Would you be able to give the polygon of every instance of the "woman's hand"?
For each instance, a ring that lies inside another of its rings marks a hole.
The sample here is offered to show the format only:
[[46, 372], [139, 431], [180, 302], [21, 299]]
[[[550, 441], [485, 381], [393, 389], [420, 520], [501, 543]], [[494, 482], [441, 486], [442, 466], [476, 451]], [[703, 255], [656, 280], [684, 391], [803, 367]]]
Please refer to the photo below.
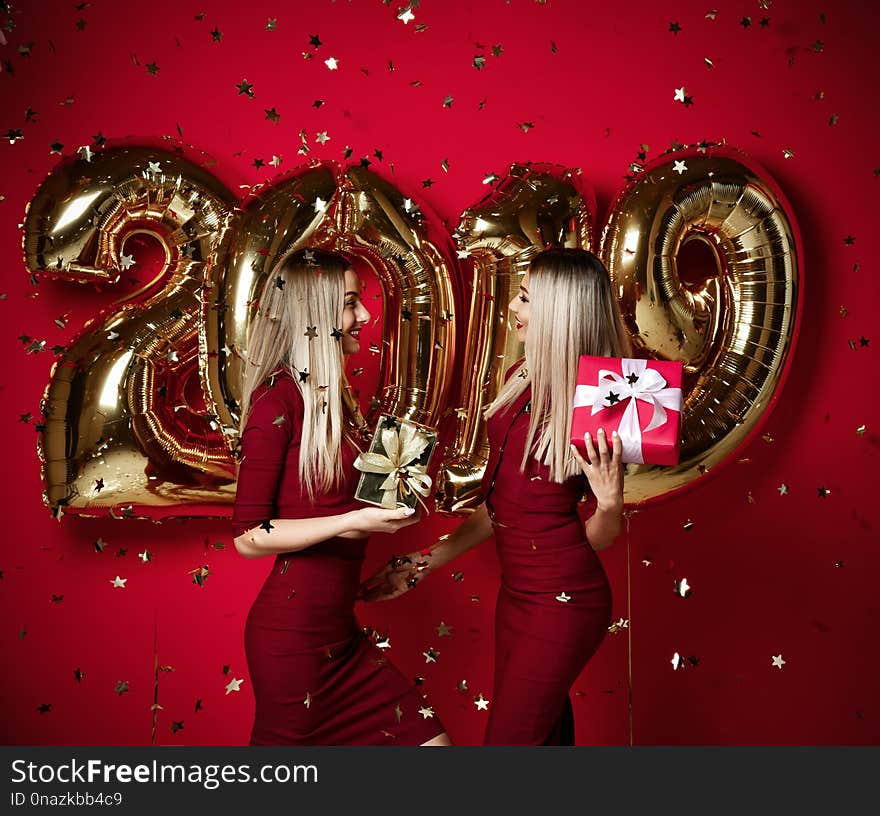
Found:
[[597, 509], [605, 511], [623, 512], [623, 466], [621, 461], [622, 451], [622, 443], [617, 431], [613, 432], [612, 450], [609, 452], [607, 441], [604, 431], [600, 428], [597, 434], [598, 452], [594, 446], [590, 434], [585, 434], [584, 441], [589, 461], [584, 460], [575, 446], [571, 446], [573, 455], [587, 478], [592, 492], [597, 502]]
[[418, 522], [421, 518], [414, 509], [407, 507], [400, 507], [392, 510], [379, 507], [364, 507], [350, 513], [349, 530], [339, 535], [344, 538], [362, 538], [373, 533], [392, 533]]
[[403, 556], [393, 556], [387, 564], [361, 584], [357, 598], [367, 602], [393, 599], [401, 595], [417, 585], [431, 570], [430, 555], [425, 555], [418, 551]]

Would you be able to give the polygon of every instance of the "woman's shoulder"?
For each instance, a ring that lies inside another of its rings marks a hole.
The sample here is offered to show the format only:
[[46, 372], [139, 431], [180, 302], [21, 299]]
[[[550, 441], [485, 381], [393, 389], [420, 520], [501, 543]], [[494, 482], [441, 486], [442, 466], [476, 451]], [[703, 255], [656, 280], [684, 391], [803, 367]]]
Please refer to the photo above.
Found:
[[[511, 379], [518, 371], [525, 372], [526, 371], [524, 366], [525, 358], [521, 358], [512, 365], [505, 371], [504, 380], [505, 383]], [[523, 376], [525, 376], [524, 372]]]
[[255, 409], [258, 404], [263, 404], [267, 408], [284, 408], [288, 412], [301, 414], [303, 409], [303, 400], [299, 388], [290, 371], [284, 367], [280, 367], [267, 376], [253, 391], [252, 404]]

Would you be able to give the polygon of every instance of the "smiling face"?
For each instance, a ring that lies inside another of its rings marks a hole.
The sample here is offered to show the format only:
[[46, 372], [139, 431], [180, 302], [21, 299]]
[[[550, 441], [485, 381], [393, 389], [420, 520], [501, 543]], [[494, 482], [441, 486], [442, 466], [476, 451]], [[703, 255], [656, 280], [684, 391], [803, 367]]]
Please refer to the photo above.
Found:
[[528, 270], [523, 278], [518, 292], [509, 304], [509, 308], [515, 317], [517, 336], [520, 342], [525, 342], [529, 319], [529, 292], [530, 278]]
[[362, 328], [370, 319], [370, 314], [361, 301], [360, 296], [362, 285], [360, 279], [352, 268], [347, 268], [344, 274], [345, 288], [344, 310], [341, 329], [343, 333], [340, 339], [343, 354], [353, 354], [360, 350], [359, 334]]

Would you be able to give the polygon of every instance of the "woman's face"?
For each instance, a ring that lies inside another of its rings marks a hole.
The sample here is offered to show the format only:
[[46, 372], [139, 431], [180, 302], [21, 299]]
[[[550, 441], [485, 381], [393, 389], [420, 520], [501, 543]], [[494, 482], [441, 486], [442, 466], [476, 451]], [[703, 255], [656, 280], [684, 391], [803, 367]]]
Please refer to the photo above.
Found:
[[530, 278], [528, 270], [522, 280], [519, 291], [510, 303], [509, 308], [513, 314], [516, 320], [516, 326], [517, 336], [520, 342], [525, 342], [529, 319], [529, 292]]
[[353, 269], [349, 268], [344, 272], [345, 288], [344, 310], [341, 329], [342, 333], [340, 340], [343, 354], [354, 354], [360, 350], [359, 334], [362, 328], [369, 320], [371, 315], [361, 301], [360, 296], [362, 285], [359, 278]]

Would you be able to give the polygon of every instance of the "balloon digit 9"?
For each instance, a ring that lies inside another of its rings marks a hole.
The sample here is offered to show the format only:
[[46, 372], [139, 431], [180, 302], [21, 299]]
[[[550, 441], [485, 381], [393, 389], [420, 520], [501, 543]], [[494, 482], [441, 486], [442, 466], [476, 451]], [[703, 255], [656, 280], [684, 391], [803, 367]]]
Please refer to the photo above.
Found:
[[[761, 167], [738, 152], [726, 147], [680, 150], [652, 162], [618, 195], [602, 235], [601, 254], [617, 286], [621, 309], [635, 348], [642, 356], [685, 362], [687, 385], [683, 412], [681, 461], [677, 467], [628, 465], [625, 492], [627, 503], [639, 503], [679, 489], [727, 457], [752, 430], [772, 402], [783, 377], [797, 332], [802, 299], [799, 269], [800, 239], [795, 223], [786, 212], [787, 204]], [[682, 282], [676, 261], [681, 247], [694, 238], [710, 244], [718, 262], [704, 284], [695, 286]]]
[[471, 510], [483, 500], [478, 489], [489, 453], [483, 409], [497, 392], [506, 370], [523, 355], [523, 346], [511, 330], [507, 305], [517, 291], [531, 257], [548, 246], [591, 248], [596, 198], [583, 179], [580, 171], [544, 164], [513, 165], [493, 191], [463, 213], [456, 234], [457, 244], [473, 261], [473, 284], [469, 328], [456, 437], [438, 476], [437, 509], [449, 513]]
[[211, 175], [187, 159], [163, 150], [125, 146], [96, 153], [90, 162], [70, 159], [59, 164], [39, 189], [27, 210], [24, 241], [25, 261], [29, 271], [67, 279], [119, 281], [122, 245], [129, 234], [147, 232], [163, 244], [167, 260], [160, 276], [89, 323], [55, 363], [43, 400], [45, 428], [38, 443], [44, 482], [44, 502], [78, 513], [88, 508], [111, 508], [123, 502], [149, 506], [173, 505], [215, 498], [217, 488], [233, 489], [234, 465], [220, 431], [207, 413], [198, 387], [197, 320], [204, 261], [218, 241], [235, 198]]

